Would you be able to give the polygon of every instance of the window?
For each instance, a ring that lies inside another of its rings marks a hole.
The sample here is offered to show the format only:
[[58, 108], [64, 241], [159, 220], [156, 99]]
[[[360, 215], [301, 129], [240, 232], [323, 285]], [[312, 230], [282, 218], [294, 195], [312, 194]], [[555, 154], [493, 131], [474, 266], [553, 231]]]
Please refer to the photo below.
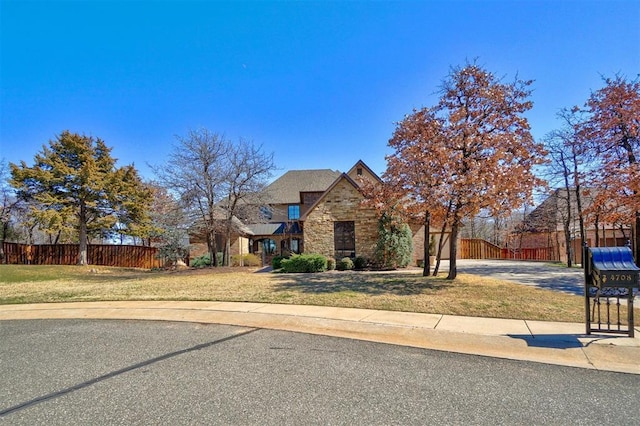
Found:
[[340, 259], [344, 257], [355, 257], [355, 221], [338, 221], [334, 223], [334, 246], [336, 259]]
[[361, 168], [357, 168], [357, 174], [358, 176], [362, 176], [363, 173], [363, 169]]
[[268, 255], [272, 255], [276, 253], [276, 243], [274, 240], [270, 239], [266, 239], [262, 240], [263, 249], [264, 253]]
[[291, 220], [298, 220], [300, 217], [300, 206], [298, 205], [289, 205], [288, 208], [288, 219]]
[[299, 254], [300, 252], [300, 239], [296, 238], [293, 238], [291, 241], [291, 251], [294, 253]]

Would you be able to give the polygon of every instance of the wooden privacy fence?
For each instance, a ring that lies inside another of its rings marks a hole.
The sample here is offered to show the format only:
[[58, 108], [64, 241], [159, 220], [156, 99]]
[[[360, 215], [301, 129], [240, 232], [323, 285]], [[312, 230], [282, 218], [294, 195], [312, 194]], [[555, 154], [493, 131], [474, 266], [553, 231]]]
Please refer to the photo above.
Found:
[[479, 239], [461, 239], [459, 247], [459, 257], [462, 259], [501, 259], [501, 249], [500, 247], [485, 240]]
[[[96, 245], [90, 244], [87, 250], [87, 260], [90, 265], [143, 268], [151, 269], [165, 266], [165, 259], [156, 257], [158, 249], [154, 247], [123, 245]], [[13, 264], [58, 265], [73, 265], [77, 264], [79, 252], [79, 244], [54, 244], [31, 245], [4, 242], [3, 246], [5, 257], [4, 263]]]
[[553, 247], [533, 248], [520, 248], [514, 249], [506, 248], [502, 248], [485, 240], [479, 239], [461, 239], [459, 246], [459, 258], [464, 259], [506, 259], [521, 260], [544, 261], [559, 261], [556, 251]]
[[504, 248], [502, 250], [502, 259], [528, 260], [541, 261], [559, 261], [556, 251], [553, 247], [543, 247], [541, 248], [518, 248], [514, 249]]

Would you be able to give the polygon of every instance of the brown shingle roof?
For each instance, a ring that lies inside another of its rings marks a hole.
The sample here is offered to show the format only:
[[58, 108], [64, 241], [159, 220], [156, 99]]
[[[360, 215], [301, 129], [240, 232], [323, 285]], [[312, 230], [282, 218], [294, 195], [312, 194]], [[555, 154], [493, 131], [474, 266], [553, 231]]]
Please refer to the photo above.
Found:
[[320, 169], [316, 170], [292, 170], [287, 172], [272, 183], [266, 189], [268, 204], [295, 204], [300, 203], [300, 192], [323, 192], [342, 174], [338, 171], [334, 171], [329, 169]]

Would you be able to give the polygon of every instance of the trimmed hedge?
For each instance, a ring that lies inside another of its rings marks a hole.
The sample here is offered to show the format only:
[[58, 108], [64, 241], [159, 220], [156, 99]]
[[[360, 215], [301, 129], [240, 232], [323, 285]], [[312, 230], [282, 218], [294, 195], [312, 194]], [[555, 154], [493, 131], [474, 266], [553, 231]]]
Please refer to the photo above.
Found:
[[327, 270], [331, 271], [336, 269], [336, 260], [333, 258], [328, 258], [327, 261]]
[[354, 260], [354, 269], [358, 270], [362, 270], [368, 267], [368, 261], [366, 258], [362, 257], [356, 257]]
[[273, 270], [277, 270], [282, 268], [282, 261], [291, 257], [288, 255], [277, 255], [272, 258], [272, 266]]
[[343, 258], [337, 262], [336, 267], [337, 270], [341, 271], [354, 269], [354, 263], [352, 259], [348, 257]]
[[282, 272], [289, 273], [301, 273], [322, 272], [327, 270], [327, 259], [325, 256], [317, 254], [304, 254], [298, 255], [294, 254], [288, 259], [282, 259], [281, 264], [282, 268]]

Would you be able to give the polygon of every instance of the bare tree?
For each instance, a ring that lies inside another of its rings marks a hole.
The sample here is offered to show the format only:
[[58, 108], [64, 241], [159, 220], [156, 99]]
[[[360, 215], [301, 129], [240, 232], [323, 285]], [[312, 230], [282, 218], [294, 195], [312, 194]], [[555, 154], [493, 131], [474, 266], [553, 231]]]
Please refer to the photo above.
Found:
[[[265, 154], [250, 142], [243, 140], [235, 144], [222, 135], [203, 129], [189, 131], [185, 137], [176, 136], [177, 141], [166, 165], [152, 167], [161, 184], [177, 195], [182, 205], [191, 215], [192, 220], [199, 230], [205, 234], [210, 258], [213, 266], [219, 266], [217, 253], [223, 249], [223, 263], [228, 264], [229, 256], [230, 235], [237, 226], [239, 220], [237, 216], [248, 217], [250, 210], [260, 211], [255, 202], [266, 181], [274, 168], [272, 155]], [[222, 247], [218, 247], [216, 236], [222, 236]]]
[[184, 208], [191, 213], [191, 220], [198, 224], [198, 228], [205, 234], [212, 265], [218, 266], [217, 257], [218, 248], [216, 244], [215, 234], [219, 226], [219, 218], [216, 214], [216, 204], [221, 199], [222, 185], [224, 174], [221, 165], [230, 143], [223, 136], [203, 128], [198, 130], [190, 130], [185, 137], [176, 136], [177, 142], [172, 151], [166, 164], [162, 166], [156, 166], [152, 168], [161, 184], [176, 194]]
[[16, 212], [20, 207], [20, 200], [16, 197], [14, 192], [9, 183], [9, 169], [6, 161], [4, 158], [0, 160], [0, 217], [0, 263], [5, 262], [4, 241], [9, 238], [15, 233], [12, 224]]
[[264, 204], [263, 196], [267, 181], [272, 175], [275, 166], [272, 153], [268, 154], [262, 151], [262, 147], [254, 145], [251, 141], [241, 139], [238, 144], [230, 146], [227, 153], [224, 167], [226, 171], [223, 185], [225, 198], [221, 206], [225, 214], [224, 225], [225, 249], [223, 253], [223, 265], [229, 265], [231, 236], [237, 225], [235, 218], [248, 222], [257, 222], [261, 220], [260, 216], [261, 212], [260, 206]]
[[562, 222], [564, 232], [567, 260], [567, 267], [571, 267], [574, 254], [572, 241], [575, 233], [573, 229], [577, 218], [579, 225], [579, 234], [581, 242], [586, 242], [585, 219], [585, 187], [590, 170], [593, 166], [594, 160], [590, 150], [586, 149], [587, 145], [584, 138], [584, 113], [577, 107], [570, 109], [563, 109], [558, 113], [558, 117], [561, 121], [561, 127], [545, 136], [544, 141], [550, 161], [546, 170], [548, 179], [553, 185], [563, 190], [556, 191], [554, 195], [562, 205], [558, 205], [558, 215]]

